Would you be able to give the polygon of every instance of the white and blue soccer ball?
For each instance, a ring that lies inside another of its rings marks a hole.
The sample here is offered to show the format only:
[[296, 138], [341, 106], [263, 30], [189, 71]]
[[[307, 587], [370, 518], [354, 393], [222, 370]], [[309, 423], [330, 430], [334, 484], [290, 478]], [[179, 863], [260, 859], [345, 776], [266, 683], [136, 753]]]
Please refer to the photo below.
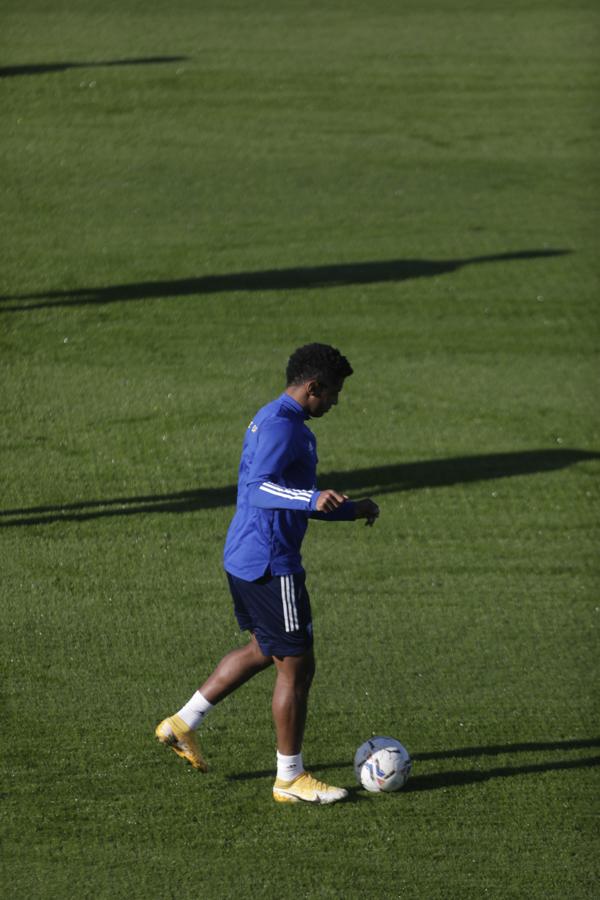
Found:
[[412, 767], [412, 760], [406, 748], [396, 739], [384, 736], [374, 736], [363, 743], [356, 752], [354, 760], [354, 767], [357, 780], [366, 790], [374, 793], [397, 791], [405, 785], [410, 775]]

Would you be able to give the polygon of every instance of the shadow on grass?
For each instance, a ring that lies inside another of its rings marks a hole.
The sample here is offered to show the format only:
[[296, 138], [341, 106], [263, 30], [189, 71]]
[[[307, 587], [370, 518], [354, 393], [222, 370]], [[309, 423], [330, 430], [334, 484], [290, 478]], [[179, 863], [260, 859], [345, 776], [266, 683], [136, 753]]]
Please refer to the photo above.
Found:
[[51, 73], [62, 72], [73, 69], [102, 68], [107, 67], [130, 66], [163, 64], [183, 61], [189, 58], [184, 56], [157, 56], [155, 57], [131, 58], [103, 61], [69, 61], [49, 63], [27, 64], [0, 67], [0, 78], [38, 75]]
[[[415, 774], [408, 783], [405, 790], [410, 792], [428, 790], [442, 789], [487, 781], [491, 779], [573, 769], [594, 767], [600, 765], [600, 755], [577, 759], [560, 759], [521, 765], [513, 765], [465, 770], [458, 770], [429, 774]], [[579, 750], [591, 749], [600, 747], [600, 737], [595, 738], [546, 742], [529, 742], [473, 747], [418, 753], [413, 756], [415, 763], [439, 760], [486, 757], [503, 755], [512, 756], [521, 753], [554, 753]]]
[[[329, 471], [319, 477], [321, 486], [355, 493], [371, 493], [376, 496], [392, 493], [534, 474], [561, 469], [583, 461], [600, 458], [600, 453], [575, 449], [558, 448], [423, 461], [346, 471]], [[196, 511], [235, 505], [237, 490], [236, 484], [222, 487], [204, 488], [174, 493], [124, 496], [54, 505], [46, 505], [0, 510], [0, 527], [9, 527], [81, 521], [118, 516], [164, 513], [191, 513]]]
[[554, 771], [570, 770], [600, 766], [600, 756], [574, 760], [561, 760], [527, 765], [499, 767], [490, 769], [458, 770], [428, 775], [416, 775], [410, 779], [404, 792], [428, 791], [439, 789], [445, 789], [483, 782], [493, 779], [524, 775], [537, 774]]
[[398, 282], [411, 279], [449, 274], [469, 265], [496, 262], [518, 261], [561, 256], [573, 252], [565, 249], [535, 249], [523, 251], [450, 260], [408, 259], [362, 262], [246, 272], [162, 281], [154, 281], [98, 287], [83, 287], [70, 290], [61, 290], [0, 296], [0, 303], [19, 303], [0, 308], [1, 312], [13, 312], [44, 308], [91, 305], [158, 298], [192, 296], [228, 292], [305, 290], [310, 289], [387, 282]]
[[[577, 759], [559, 759], [521, 765], [510, 765], [483, 769], [457, 770], [428, 774], [413, 774], [402, 793], [443, 789], [478, 783], [498, 778], [595, 767], [600, 765], [600, 755]], [[595, 748], [600, 747], [600, 738], [592, 738], [564, 741], [516, 743], [504, 745], [458, 748], [453, 750], [418, 753], [413, 754], [414, 769], [423, 761], [504, 755], [511, 756], [519, 753], [550, 752], [554, 753]], [[238, 773], [228, 776], [229, 781], [240, 781], [273, 777], [273, 769]], [[318, 775], [321, 771], [349, 768], [349, 760], [310, 765], [310, 770]], [[350, 789], [350, 797], [356, 799], [361, 788], [355, 787]]]

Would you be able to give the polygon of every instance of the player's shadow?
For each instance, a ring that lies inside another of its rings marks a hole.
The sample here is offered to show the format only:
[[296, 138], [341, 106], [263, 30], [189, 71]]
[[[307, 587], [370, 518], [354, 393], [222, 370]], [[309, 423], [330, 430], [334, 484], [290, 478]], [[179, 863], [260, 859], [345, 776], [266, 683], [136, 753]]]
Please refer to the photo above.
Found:
[[[551, 758], [544, 761], [514, 765], [511, 759], [507, 765], [486, 768], [479, 761], [476, 768], [419, 774], [419, 764], [435, 760], [450, 760], [462, 758], [476, 758], [481, 761], [490, 756], [512, 757], [524, 753], [566, 753], [579, 750], [600, 748], [600, 738], [544, 742], [533, 742], [461, 748], [413, 754], [413, 774], [401, 793], [445, 789], [484, 782], [492, 779], [539, 774], [554, 771], [563, 771], [600, 766], [600, 756], [588, 756], [584, 758]], [[273, 777], [273, 769], [265, 769], [231, 774], [228, 778], [231, 782]], [[313, 764], [309, 768], [318, 776], [320, 772], [336, 769], [349, 769], [348, 759], [339, 761]], [[359, 787], [350, 788], [351, 798], [358, 799], [362, 794]]]
[[[320, 486], [342, 490], [354, 495], [367, 494], [378, 496], [406, 491], [522, 476], [554, 471], [582, 462], [600, 458], [599, 452], [565, 448], [551, 448], [526, 451], [432, 460], [345, 471], [337, 470], [324, 473], [319, 478]], [[235, 505], [238, 488], [234, 484], [222, 487], [204, 488], [173, 493], [123, 496], [53, 505], [41, 505], [0, 510], [0, 527], [43, 525], [59, 522], [77, 522], [119, 516], [164, 513], [192, 513], [196, 511]]]
[[257, 292], [303, 290], [388, 282], [400, 282], [411, 279], [449, 274], [467, 266], [479, 264], [528, 260], [561, 256], [573, 252], [565, 249], [535, 249], [523, 251], [446, 260], [420, 259], [401, 259], [382, 261], [373, 261], [245, 272], [171, 280], [112, 285], [107, 287], [83, 287], [67, 290], [58, 290], [0, 296], [0, 312], [14, 312], [45, 308], [108, 304], [117, 302], [176, 297], [207, 295], [231, 292]]
[[128, 66], [134, 66], [164, 64], [184, 61], [189, 58], [184, 56], [151, 56], [153, 57], [129, 58], [101, 61], [68, 61], [48, 63], [25, 64], [0, 67], [0, 78], [6, 78], [37, 75], [67, 71], [73, 69], [83, 69]]

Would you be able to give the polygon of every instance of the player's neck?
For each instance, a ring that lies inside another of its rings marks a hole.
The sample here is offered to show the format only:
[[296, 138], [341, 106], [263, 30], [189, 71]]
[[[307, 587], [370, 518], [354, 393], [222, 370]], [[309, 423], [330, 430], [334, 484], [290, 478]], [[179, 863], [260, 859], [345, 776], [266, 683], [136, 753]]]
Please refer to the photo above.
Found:
[[285, 393], [293, 399], [305, 410], [307, 409], [309, 398], [305, 385], [291, 385], [286, 388]]

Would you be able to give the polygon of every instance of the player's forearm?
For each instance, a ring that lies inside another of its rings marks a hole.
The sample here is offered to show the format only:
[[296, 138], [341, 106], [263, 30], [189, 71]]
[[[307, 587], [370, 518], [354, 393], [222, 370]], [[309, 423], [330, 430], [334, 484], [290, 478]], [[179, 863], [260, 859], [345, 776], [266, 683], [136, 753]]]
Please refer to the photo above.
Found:
[[352, 500], [347, 500], [333, 511], [325, 513], [326, 512], [313, 511], [309, 514], [311, 519], [317, 519], [327, 521], [352, 521], [356, 519], [356, 505]]

